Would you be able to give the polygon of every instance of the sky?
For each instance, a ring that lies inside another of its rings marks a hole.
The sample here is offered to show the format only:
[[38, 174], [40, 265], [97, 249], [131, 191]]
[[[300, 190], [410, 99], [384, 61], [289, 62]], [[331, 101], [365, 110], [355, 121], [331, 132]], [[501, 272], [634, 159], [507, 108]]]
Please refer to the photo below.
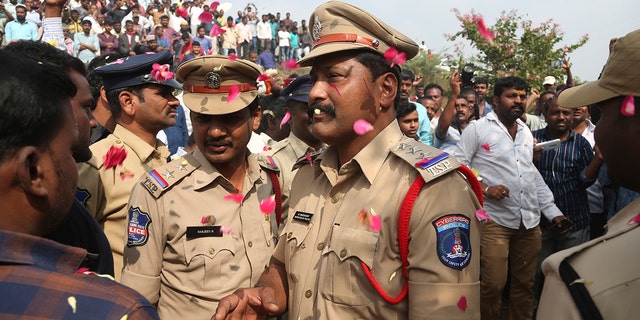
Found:
[[[462, 13], [468, 13], [473, 9], [484, 17], [488, 26], [493, 25], [503, 11], [517, 10], [518, 14], [533, 21], [533, 25], [537, 25], [551, 18], [565, 31], [565, 36], [559, 47], [569, 44], [577, 43], [584, 34], [588, 34], [590, 39], [586, 44], [569, 55], [573, 74], [583, 81], [591, 81], [596, 80], [607, 58], [609, 40], [613, 37], [621, 37], [630, 32], [640, 28], [640, 0], [609, 0], [605, 1], [587, 0], [539, 0], [535, 1], [513, 0], [509, 1], [501, 0], [394, 0], [390, 1], [370, 0], [350, 0], [345, 1], [369, 12], [420, 44], [422, 40], [435, 53], [453, 53], [454, 42], [447, 41], [443, 36], [446, 32], [452, 34], [460, 30], [460, 24], [451, 9], [456, 7]], [[260, 13], [273, 13], [280, 12], [284, 19], [284, 12], [290, 12], [293, 20], [299, 21], [303, 19], [308, 20], [315, 7], [327, 1], [315, 0], [253, 0]], [[230, 1], [233, 5], [232, 12], [236, 12], [246, 3], [241, 1]], [[468, 45], [467, 50], [472, 53]]]

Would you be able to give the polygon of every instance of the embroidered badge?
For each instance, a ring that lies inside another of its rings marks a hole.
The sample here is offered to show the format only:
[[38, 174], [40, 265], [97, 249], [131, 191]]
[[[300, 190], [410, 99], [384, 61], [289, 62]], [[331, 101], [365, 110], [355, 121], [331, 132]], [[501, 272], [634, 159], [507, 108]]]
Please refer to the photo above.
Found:
[[152, 170], [149, 173], [163, 189], [167, 187], [168, 185], [167, 181], [163, 178], [161, 174], [159, 173], [154, 169]]
[[322, 31], [322, 26], [319, 18], [316, 14], [316, 16], [314, 20], [314, 24], [312, 30], [312, 37], [314, 41], [315, 42], [317, 42], [319, 40], [321, 31]]
[[205, 86], [212, 89], [218, 89], [220, 86], [222, 79], [220, 75], [218, 73], [214, 72], [209, 72], [205, 74]]
[[470, 219], [461, 214], [451, 214], [440, 217], [433, 222], [433, 225], [436, 230], [437, 238], [437, 251], [440, 261], [446, 266], [454, 269], [461, 270], [468, 266], [471, 260], [470, 227]]
[[77, 201], [81, 203], [85, 208], [86, 206], [88, 201], [91, 196], [88, 190], [78, 188], [76, 191], [76, 193], [75, 197]]
[[136, 207], [136, 208], [131, 207], [128, 213], [129, 215], [128, 232], [127, 246], [131, 247], [134, 246], [140, 246], [146, 244], [148, 239], [149, 231], [148, 227], [151, 222], [150, 216]]

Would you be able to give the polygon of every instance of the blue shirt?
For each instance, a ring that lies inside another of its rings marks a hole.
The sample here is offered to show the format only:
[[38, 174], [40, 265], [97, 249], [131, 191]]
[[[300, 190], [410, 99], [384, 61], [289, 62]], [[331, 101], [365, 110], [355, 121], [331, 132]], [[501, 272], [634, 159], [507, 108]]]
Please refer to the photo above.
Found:
[[194, 36], [193, 41], [197, 41], [199, 42], [203, 53], [206, 55], [208, 54], [210, 49], [211, 49], [212, 45], [211, 41], [207, 38], [205, 37], [201, 38], [197, 37], [195, 37]]
[[259, 54], [258, 59], [258, 64], [262, 66], [266, 69], [277, 69], [276, 62], [276, 60], [274, 56], [270, 51], [266, 50]]
[[[553, 193], [556, 205], [574, 224], [573, 230], [580, 230], [590, 226], [590, 209], [586, 189], [594, 183], [595, 179], [587, 179], [585, 171], [594, 156], [592, 147], [587, 140], [580, 135], [571, 132], [568, 138], [560, 144], [559, 149], [542, 151], [541, 160], [535, 164], [546, 183]], [[548, 135], [547, 128], [532, 132], [538, 143], [552, 140]], [[547, 222], [543, 221], [541, 226], [546, 227]]]
[[[163, 130], [167, 137], [168, 147], [172, 155], [176, 153], [179, 147], [184, 147], [187, 143], [189, 134], [186, 122], [186, 116], [183, 107], [179, 106], [176, 108], [177, 114], [175, 118], [176, 122], [176, 125]], [[184, 61], [188, 60], [186, 55]], [[190, 56], [194, 56], [191, 53]]]
[[31, 40], [36, 41], [38, 38], [36, 25], [28, 22], [20, 23], [16, 20], [14, 20], [6, 24], [5, 29], [5, 36], [6, 44], [13, 40]]
[[433, 146], [433, 142], [432, 140], [430, 120], [427, 113], [426, 108], [418, 102], [413, 102], [409, 101], [414, 104], [419, 118], [419, 123], [418, 136], [420, 137], [420, 141], [426, 144], [426, 145]]

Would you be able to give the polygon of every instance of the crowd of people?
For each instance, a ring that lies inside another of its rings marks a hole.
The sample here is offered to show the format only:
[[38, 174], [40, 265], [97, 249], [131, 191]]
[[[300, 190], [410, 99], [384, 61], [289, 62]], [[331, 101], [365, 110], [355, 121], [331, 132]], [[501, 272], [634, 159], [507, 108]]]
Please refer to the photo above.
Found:
[[[0, 223], [0, 292], [5, 293], [0, 314], [8, 317], [152, 319], [261, 319], [272, 317], [299, 319], [501, 319], [623, 319], [636, 314], [638, 263], [626, 251], [638, 241], [640, 173], [634, 165], [640, 117], [634, 110], [639, 98], [640, 30], [611, 40], [609, 58], [598, 81], [574, 86], [568, 60], [561, 67], [567, 75], [564, 85], [548, 75], [541, 84], [514, 77], [491, 79], [475, 74], [468, 82], [453, 69], [446, 89], [387, 59], [388, 51], [403, 52], [409, 60], [419, 53], [419, 45], [365, 10], [336, 0], [321, 5], [310, 15], [311, 34], [305, 22], [259, 12], [253, 3], [228, 18], [216, 2], [207, 4], [192, 0], [179, 4], [145, 1], [45, 0], [41, 3], [11, 1], [1, 6], [6, 44], [0, 51], [3, 73], [0, 80], [0, 193], [5, 216]], [[310, 69], [310, 74], [288, 74], [284, 80], [269, 70], [290, 59]]]
[[[174, 54], [176, 64], [196, 57], [217, 54], [229, 55], [233, 54], [243, 59], [249, 59], [267, 69], [276, 69], [276, 64], [293, 59], [297, 61], [310, 51], [311, 38], [305, 19], [294, 21], [288, 11], [283, 18], [280, 13], [260, 13], [254, 3], [249, 3], [234, 16], [217, 7], [219, 3], [196, 0], [186, 0], [181, 2], [152, 0], [79, 0], [70, 0], [63, 8], [62, 16], [64, 37], [60, 38], [69, 54], [79, 58], [87, 65], [96, 56], [115, 55], [130, 56], [152, 52], [168, 51]], [[0, 46], [19, 40], [39, 40], [43, 33], [43, 19], [47, 18], [43, 2], [31, 0], [18, 4], [17, 0], [9, 0], [7, 4], [0, 2], [0, 31], [3, 37], [0, 41]]]

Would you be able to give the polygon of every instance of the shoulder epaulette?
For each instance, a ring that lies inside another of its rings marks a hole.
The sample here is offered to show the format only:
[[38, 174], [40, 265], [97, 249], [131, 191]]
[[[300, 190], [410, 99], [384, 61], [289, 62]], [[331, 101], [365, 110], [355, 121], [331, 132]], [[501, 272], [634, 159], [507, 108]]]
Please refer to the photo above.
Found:
[[427, 183], [449, 172], [455, 171], [461, 165], [456, 159], [445, 152], [412, 139], [406, 139], [391, 148], [391, 152], [408, 163], [418, 171], [425, 181]]
[[297, 159], [295, 163], [294, 162], [293, 170], [297, 169], [305, 165], [311, 165], [315, 161], [318, 156], [324, 152], [325, 148], [321, 148], [321, 149], [315, 151], [311, 153], [308, 153], [301, 157]]
[[255, 156], [258, 163], [262, 168], [273, 171], [279, 171], [280, 169], [277, 165], [275, 161], [273, 159], [271, 155], [261, 154], [256, 154]]
[[267, 147], [268, 149], [261, 153], [259, 154], [265, 155], [272, 156], [278, 152], [283, 149], [288, 145], [289, 145], [289, 141], [287, 137], [284, 139], [279, 141], [272, 145]]
[[143, 177], [140, 182], [151, 195], [158, 199], [162, 193], [191, 173], [199, 167], [200, 163], [194, 158], [192, 154], [188, 154], [164, 165], [147, 172]]

